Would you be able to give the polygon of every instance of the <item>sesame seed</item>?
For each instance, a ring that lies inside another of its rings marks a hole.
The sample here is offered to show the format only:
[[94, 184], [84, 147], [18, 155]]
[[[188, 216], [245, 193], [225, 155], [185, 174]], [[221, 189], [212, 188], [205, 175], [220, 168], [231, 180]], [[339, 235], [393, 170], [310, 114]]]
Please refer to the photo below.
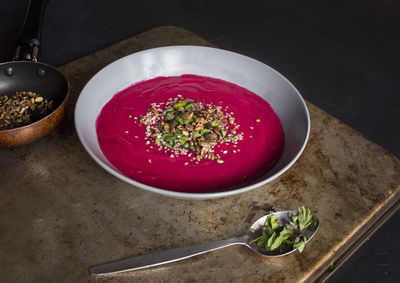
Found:
[[152, 160], [150, 159], [147, 160], [149, 161], [147, 162], [152, 163]]
[[127, 134], [130, 132], [126, 131], [124, 132]]

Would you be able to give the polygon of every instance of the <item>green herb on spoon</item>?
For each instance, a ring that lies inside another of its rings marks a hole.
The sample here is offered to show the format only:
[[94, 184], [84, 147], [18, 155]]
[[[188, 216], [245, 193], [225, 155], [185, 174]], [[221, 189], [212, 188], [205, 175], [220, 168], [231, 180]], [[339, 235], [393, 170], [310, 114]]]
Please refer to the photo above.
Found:
[[304, 206], [303, 206], [298, 209], [298, 214], [289, 214], [289, 222], [284, 225], [281, 224], [274, 214], [269, 214], [266, 219], [263, 228], [262, 235], [250, 242], [250, 243], [256, 243], [259, 247], [271, 252], [275, 251], [280, 254], [286, 251], [296, 249], [301, 253], [303, 250], [307, 241], [307, 232], [312, 231], [317, 225], [317, 217], [311, 214], [310, 209]]

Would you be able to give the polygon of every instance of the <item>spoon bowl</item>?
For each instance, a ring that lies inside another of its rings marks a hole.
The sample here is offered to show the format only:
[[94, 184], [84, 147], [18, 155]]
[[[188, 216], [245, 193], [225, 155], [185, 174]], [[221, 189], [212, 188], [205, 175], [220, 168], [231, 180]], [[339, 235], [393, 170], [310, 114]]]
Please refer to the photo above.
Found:
[[[260, 255], [266, 257], [274, 257], [287, 255], [297, 250], [294, 249], [277, 254], [266, 250], [251, 242], [262, 234], [262, 229], [267, 217], [272, 214], [278, 219], [280, 223], [284, 225], [290, 221], [289, 216], [292, 214], [297, 215], [298, 211], [290, 210], [283, 210], [268, 213], [254, 222], [246, 234], [240, 237], [236, 237], [224, 240], [212, 242], [196, 244], [184, 247], [176, 248], [128, 258], [94, 266], [89, 269], [90, 274], [95, 275], [117, 273], [142, 269], [156, 266], [181, 260], [201, 254], [233, 245], [243, 245], [251, 249]], [[319, 228], [319, 220], [317, 219], [316, 226], [311, 230], [304, 230], [307, 242], [312, 238]]]
[[[296, 251], [297, 249], [288, 250], [288, 251], [281, 253], [274, 252], [268, 251], [260, 247], [255, 243], [249, 243], [253, 240], [261, 236], [263, 227], [267, 217], [271, 214], [275, 215], [276, 219], [283, 225], [284, 225], [290, 222], [290, 218], [289, 218], [291, 214], [297, 215], [299, 211], [293, 210], [284, 210], [280, 211], [276, 211], [268, 213], [254, 222], [251, 226], [248, 232], [244, 237], [246, 241], [246, 245], [253, 250], [259, 254], [266, 257], [277, 257], [287, 255]], [[302, 232], [306, 235], [307, 242], [314, 236], [317, 231], [319, 227], [319, 220], [317, 219], [316, 226], [311, 230], [305, 230]]]

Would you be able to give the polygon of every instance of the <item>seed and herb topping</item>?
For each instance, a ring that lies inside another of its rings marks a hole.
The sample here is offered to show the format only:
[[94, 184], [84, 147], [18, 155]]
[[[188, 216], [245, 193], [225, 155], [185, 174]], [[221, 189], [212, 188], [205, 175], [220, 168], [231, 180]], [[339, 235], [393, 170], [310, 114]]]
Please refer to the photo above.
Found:
[[49, 101], [41, 96], [33, 92], [27, 91], [20, 91], [22, 92], [17, 92], [13, 95], [0, 95], [0, 130], [4, 130], [11, 129], [27, 125], [46, 116], [53, 108], [53, 100]]
[[189, 99], [184, 99], [179, 94], [176, 98], [170, 99], [164, 103], [152, 103], [151, 107], [145, 115], [140, 118], [140, 122], [146, 126], [146, 132], [155, 145], [174, 151], [170, 157], [181, 154], [192, 156], [194, 154], [194, 160], [200, 162], [203, 158], [214, 160], [218, 163], [225, 163], [220, 154], [215, 152], [215, 146], [222, 143], [231, 142], [235, 144], [239, 141], [243, 139], [243, 133], [238, 133], [239, 127], [231, 113], [225, 113], [222, 107], [211, 104], [207, 104]]

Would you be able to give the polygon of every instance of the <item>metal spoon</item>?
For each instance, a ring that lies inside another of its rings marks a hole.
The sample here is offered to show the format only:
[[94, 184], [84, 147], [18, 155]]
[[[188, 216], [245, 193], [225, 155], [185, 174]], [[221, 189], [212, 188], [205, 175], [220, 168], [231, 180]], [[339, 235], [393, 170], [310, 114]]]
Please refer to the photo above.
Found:
[[[288, 223], [290, 214], [295, 214], [296, 216], [299, 211], [285, 210], [283, 211], [271, 212], [263, 216], [253, 223], [247, 233], [243, 236], [212, 242], [196, 244], [190, 246], [175, 248], [143, 255], [124, 259], [98, 265], [94, 266], [89, 269], [89, 273], [94, 275], [115, 273], [138, 270], [181, 260], [201, 254], [211, 251], [234, 245], [243, 245], [253, 250], [260, 255], [267, 257], [273, 257], [286, 255], [295, 251], [296, 249], [280, 254], [271, 254], [271, 252], [259, 247], [254, 243], [250, 244], [250, 242], [260, 236], [262, 232], [262, 228], [265, 222], [266, 218], [269, 214], [274, 214], [281, 224]], [[312, 230], [305, 231], [307, 242], [310, 240], [319, 228], [319, 222], [317, 219], [317, 226]]]

